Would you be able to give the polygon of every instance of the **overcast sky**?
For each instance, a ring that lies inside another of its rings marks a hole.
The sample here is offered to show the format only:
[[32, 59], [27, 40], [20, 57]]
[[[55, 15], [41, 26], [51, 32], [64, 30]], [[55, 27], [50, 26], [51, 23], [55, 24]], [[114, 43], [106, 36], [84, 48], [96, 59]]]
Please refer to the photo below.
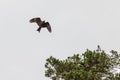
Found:
[[[44, 75], [45, 67], [44, 69], [45, 60], [51, 56], [53, 56], [60, 59], [64, 59], [69, 56], [72, 56], [73, 54], [82, 53], [87, 49], [94, 50], [97, 48], [97, 45], [100, 45], [103, 50], [109, 51], [113, 49], [118, 51], [119, 53], [120, 51], [120, 35], [119, 37], [120, 31], [120, 1], [118, 0], [0, 0], [0, 80], [49, 80], [51, 79], [45, 77]], [[31, 23], [29, 23], [29, 20], [34, 17], [40, 17], [42, 20], [49, 21], [51, 25], [52, 29], [52, 33], [50, 33], [45, 29], [41, 29], [41, 32], [39, 33], [36, 31], [38, 27], [37, 24]]]

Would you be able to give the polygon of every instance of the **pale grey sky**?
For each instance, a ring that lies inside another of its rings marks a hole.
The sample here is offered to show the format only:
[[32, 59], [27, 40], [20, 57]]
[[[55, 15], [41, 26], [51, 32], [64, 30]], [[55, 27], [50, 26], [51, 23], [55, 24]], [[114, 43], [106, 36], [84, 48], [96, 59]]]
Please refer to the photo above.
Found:
[[[108, 51], [112, 49], [116, 50], [120, 52], [120, 36], [119, 38], [120, 30], [120, 4], [119, 6], [120, 1], [118, 0], [0, 0], [0, 55], [0, 80], [49, 80], [51, 79], [45, 77], [44, 74], [45, 69], [44, 67], [45, 61], [48, 57], [53, 56], [57, 58], [64, 59], [69, 56], [71, 56], [76, 53], [83, 53], [87, 48], [92, 50], [96, 49], [97, 45], [100, 45], [102, 49], [106, 50]], [[34, 17], [39, 17], [43, 20], [49, 21], [52, 27], [52, 33], [48, 33], [47, 29], [42, 29], [40, 33], [39, 33], [35, 30], [39, 27], [35, 24], [33, 24], [29, 23], [29, 19], [33, 18]]]

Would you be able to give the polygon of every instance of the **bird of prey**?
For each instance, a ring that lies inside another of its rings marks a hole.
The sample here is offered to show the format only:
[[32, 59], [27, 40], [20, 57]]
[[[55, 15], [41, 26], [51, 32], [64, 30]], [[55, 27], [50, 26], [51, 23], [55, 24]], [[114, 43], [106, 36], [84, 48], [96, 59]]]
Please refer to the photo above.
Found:
[[32, 18], [30, 21], [30, 23], [35, 23], [33, 22], [38, 23], [36, 24], [40, 27], [36, 30], [39, 32], [40, 32], [41, 28], [47, 28], [49, 32], [52, 32], [51, 27], [49, 23], [49, 22], [42, 21], [40, 18]]

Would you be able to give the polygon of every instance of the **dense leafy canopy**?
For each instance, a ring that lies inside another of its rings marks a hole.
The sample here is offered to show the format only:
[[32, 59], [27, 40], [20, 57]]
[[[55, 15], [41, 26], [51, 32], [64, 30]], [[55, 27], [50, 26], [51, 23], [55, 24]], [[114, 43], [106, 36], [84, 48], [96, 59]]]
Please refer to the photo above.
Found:
[[120, 61], [120, 56], [116, 51], [112, 50], [110, 55], [110, 53], [108, 54], [104, 52], [106, 51], [101, 50], [99, 46], [98, 45], [98, 49], [93, 51], [87, 49], [84, 53], [80, 55], [81, 54], [74, 54], [73, 56], [69, 57], [68, 58], [64, 60], [60, 60], [55, 58], [51, 56], [50, 58], [46, 59], [46, 62], [45, 67], [47, 70], [45, 72], [45, 76], [51, 78], [53, 80], [61, 80], [59, 79], [64, 80], [120, 80], [120, 75], [119, 73], [115, 74], [112, 74], [114, 73], [110, 70], [113, 70], [115, 66], [119, 67]]

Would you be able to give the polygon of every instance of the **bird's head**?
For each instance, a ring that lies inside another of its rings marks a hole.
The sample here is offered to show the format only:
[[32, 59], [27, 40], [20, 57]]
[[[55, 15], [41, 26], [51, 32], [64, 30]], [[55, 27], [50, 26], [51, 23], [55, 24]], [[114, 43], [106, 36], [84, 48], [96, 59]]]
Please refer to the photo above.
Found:
[[41, 22], [45, 23], [45, 19], [44, 21]]

